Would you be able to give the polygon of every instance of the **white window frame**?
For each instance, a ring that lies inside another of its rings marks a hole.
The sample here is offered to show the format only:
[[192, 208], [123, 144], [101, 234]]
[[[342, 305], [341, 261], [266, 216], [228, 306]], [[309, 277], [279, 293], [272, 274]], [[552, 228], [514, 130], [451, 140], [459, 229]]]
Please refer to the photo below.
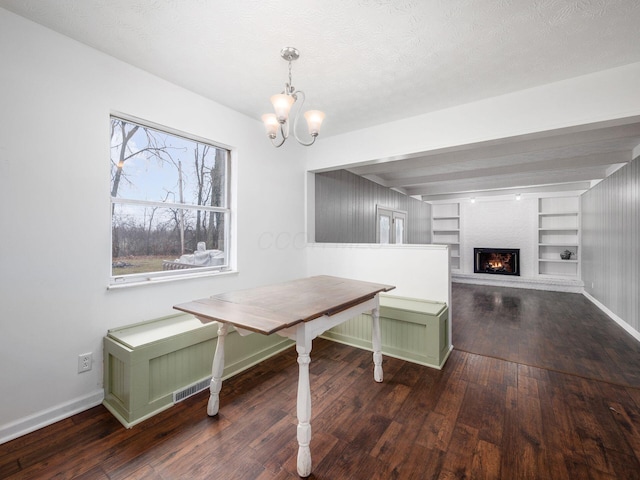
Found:
[[[186, 204], [128, 199], [110, 196], [110, 212], [114, 211], [113, 206], [119, 204], [150, 206], [159, 206], [163, 208], [178, 208], [186, 210], [197, 210], [224, 214], [224, 261], [222, 265], [198, 267], [190, 269], [162, 271], [116, 275], [110, 274], [108, 289], [144, 284], [193, 278], [235, 272], [235, 248], [236, 244], [235, 225], [235, 156], [236, 152], [231, 147], [168, 127], [120, 113], [110, 113], [109, 122], [114, 118], [130, 123], [154, 129], [167, 134], [181, 137], [187, 140], [209, 145], [227, 152], [225, 160], [225, 207], [217, 207], [202, 205]], [[109, 258], [112, 263], [113, 238], [110, 234], [109, 246], [110, 250]], [[113, 220], [111, 213], [109, 219], [111, 227]]]

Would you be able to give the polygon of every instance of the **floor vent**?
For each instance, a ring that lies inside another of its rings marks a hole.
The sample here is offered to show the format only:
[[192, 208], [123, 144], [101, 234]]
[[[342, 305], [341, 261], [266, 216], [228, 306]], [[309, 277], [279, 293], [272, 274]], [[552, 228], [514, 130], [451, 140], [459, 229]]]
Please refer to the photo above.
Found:
[[210, 386], [211, 376], [204, 379], [188, 386], [184, 388], [173, 393], [173, 404], [177, 403], [191, 396], [204, 390]]

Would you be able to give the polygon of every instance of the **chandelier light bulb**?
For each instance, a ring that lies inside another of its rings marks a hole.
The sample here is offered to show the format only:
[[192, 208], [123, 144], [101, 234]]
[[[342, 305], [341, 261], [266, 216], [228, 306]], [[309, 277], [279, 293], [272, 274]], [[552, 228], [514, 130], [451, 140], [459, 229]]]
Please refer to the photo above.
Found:
[[278, 121], [275, 114], [271, 113], [262, 115], [262, 120], [264, 124], [268, 137], [272, 139], [276, 139], [277, 132], [279, 125]]
[[316, 110], [311, 110], [304, 113], [304, 116], [307, 122], [309, 134], [314, 137], [318, 135], [320, 130], [321, 125], [326, 115], [322, 111]]
[[291, 108], [295, 100], [293, 96], [284, 94], [278, 94], [271, 97], [271, 101], [273, 105], [278, 122], [282, 124], [286, 122], [288, 118]]

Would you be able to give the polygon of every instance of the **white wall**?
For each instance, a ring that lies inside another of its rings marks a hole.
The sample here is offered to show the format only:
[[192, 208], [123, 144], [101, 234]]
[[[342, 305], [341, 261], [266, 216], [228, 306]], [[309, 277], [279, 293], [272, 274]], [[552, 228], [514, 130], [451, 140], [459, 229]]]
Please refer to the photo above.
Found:
[[418, 298], [447, 303], [450, 307], [450, 276], [448, 247], [440, 245], [403, 245], [314, 243], [307, 246], [307, 275], [331, 275], [365, 281], [394, 285], [396, 288], [388, 293], [393, 295]]
[[[292, 144], [276, 151], [265, 138], [261, 124], [26, 20], [0, 8], [0, 219], [2, 227], [0, 235], [0, 442], [38, 426], [102, 401], [102, 339], [107, 329], [172, 313], [173, 304], [224, 291], [298, 277], [304, 274], [304, 250], [292, 241], [304, 232], [304, 176], [301, 147]], [[107, 291], [110, 269], [109, 114], [118, 111], [231, 146], [237, 165], [238, 274]], [[77, 374], [77, 355], [89, 351], [94, 352], [93, 370]]]
[[468, 199], [460, 199], [461, 221], [461, 246], [464, 250], [461, 257], [461, 272], [467, 274], [473, 274], [473, 248], [520, 248], [520, 269], [522, 277], [531, 277], [536, 275], [537, 247], [536, 239], [537, 233], [537, 198], [524, 198], [516, 201], [515, 196], [508, 199], [494, 200], [477, 199], [475, 203], [471, 203]]

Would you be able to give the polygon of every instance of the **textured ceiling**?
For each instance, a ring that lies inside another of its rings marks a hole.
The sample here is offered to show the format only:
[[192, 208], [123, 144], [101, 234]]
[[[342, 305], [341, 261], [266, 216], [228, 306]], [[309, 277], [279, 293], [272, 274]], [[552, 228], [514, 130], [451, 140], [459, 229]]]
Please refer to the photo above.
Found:
[[0, 0], [0, 6], [256, 119], [271, 109], [268, 98], [283, 89], [288, 67], [278, 54], [283, 46], [295, 46], [302, 54], [293, 67], [293, 84], [307, 94], [307, 107], [325, 110], [327, 117], [320, 136], [332, 135], [601, 70], [640, 61], [640, 0], [625, 0], [239, 0], [235, 1], [187, 0]]

